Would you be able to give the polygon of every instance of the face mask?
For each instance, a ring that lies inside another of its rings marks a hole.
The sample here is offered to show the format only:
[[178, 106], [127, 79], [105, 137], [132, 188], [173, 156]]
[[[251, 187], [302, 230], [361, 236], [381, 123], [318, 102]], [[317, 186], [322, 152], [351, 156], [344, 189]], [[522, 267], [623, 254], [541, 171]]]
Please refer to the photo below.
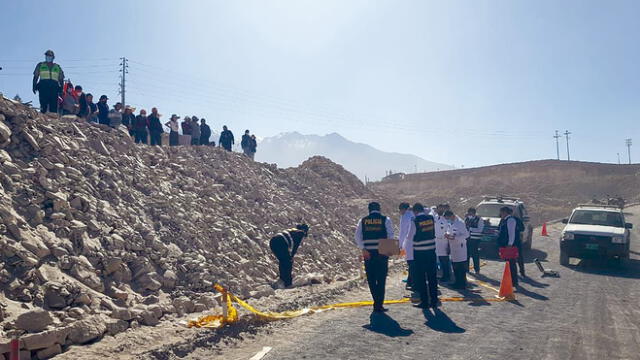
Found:
[[46, 62], [50, 62], [49, 63], [53, 62], [54, 58], [55, 57], [50, 56], [46, 56]]
[[82, 91], [80, 91], [76, 92], [77, 97], [78, 96], [81, 96], [82, 95]]

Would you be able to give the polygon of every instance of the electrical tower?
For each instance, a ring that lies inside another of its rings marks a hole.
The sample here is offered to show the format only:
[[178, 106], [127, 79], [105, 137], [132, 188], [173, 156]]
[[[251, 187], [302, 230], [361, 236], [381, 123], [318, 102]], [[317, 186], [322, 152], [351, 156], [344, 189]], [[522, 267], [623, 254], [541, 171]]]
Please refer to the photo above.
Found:
[[125, 106], [126, 102], [125, 103], [126, 81], [126, 75], [128, 72], [128, 60], [126, 57], [122, 57], [121, 59], [120, 57], [121, 62], [120, 67], [121, 65], [121, 70], [120, 68], [121, 73], [120, 77], [121, 77], [120, 89], [121, 101], [123, 107]]
[[631, 140], [630, 138], [625, 140], [625, 143], [628, 149], [628, 158], [629, 164], [631, 164], [630, 147], [631, 149], [632, 142], [632, 138]]
[[569, 135], [572, 133], [567, 130], [564, 132], [565, 138], [566, 136], [567, 153], [567, 160], [570, 161], [569, 141]]
[[557, 159], [558, 160], [560, 160], [559, 147], [559, 139], [561, 136], [560, 134], [559, 136], [558, 130], [555, 130], [555, 134], [554, 137], [556, 141]]

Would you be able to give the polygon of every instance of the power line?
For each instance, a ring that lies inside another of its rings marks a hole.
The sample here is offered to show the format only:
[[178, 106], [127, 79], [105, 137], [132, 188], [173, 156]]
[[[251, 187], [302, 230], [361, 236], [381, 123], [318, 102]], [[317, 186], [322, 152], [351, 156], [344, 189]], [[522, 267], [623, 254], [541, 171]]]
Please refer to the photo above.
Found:
[[128, 72], [128, 61], [126, 57], [122, 57], [121, 60], [122, 61], [120, 65], [121, 67], [121, 79], [120, 88], [121, 102], [122, 106], [125, 106], [126, 102], [125, 103], [126, 83], [126, 75]]
[[555, 130], [555, 135], [552, 137], [554, 137], [556, 141], [557, 159], [558, 160], [560, 160], [559, 145], [559, 138], [561, 137], [558, 132], [558, 130]]
[[566, 138], [567, 154], [567, 160], [570, 161], [569, 141], [569, 135], [572, 133], [567, 130], [565, 130], [564, 134]]

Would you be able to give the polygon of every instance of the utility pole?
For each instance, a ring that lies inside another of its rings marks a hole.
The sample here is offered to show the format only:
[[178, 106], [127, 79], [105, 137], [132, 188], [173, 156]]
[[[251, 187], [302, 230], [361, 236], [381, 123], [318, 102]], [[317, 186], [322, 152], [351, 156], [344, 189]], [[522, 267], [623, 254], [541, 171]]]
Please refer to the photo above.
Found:
[[618, 165], [622, 164], [621, 163], [620, 157], [620, 153], [618, 151], [617, 155], [618, 161]]
[[567, 152], [567, 160], [570, 161], [569, 141], [569, 136], [571, 133], [567, 130], [565, 130], [564, 134], [566, 138]]
[[557, 156], [557, 160], [560, 160], [559, 147], [559, 139], [561, 136], [560, 134], [559, 136], [558, 130], [555, 130], [555, 134], [554, 137], [556, 141]]
[[632, 143], [632, 139], [628, 138], [630, 139], [626, 139], [625, 142], [628, 149], [628, 156], [629, 164], [631, 164], [630, 148], [631, 148]]
[[126, 102], [125, 103], [126, 82], [126, 75], [128, 72], [128, 60], [125, 56], [119, 59], [122, 61], [120, 65], [121, 67], [121, 79], [120, 88], [121, 102], [123, 107], [125, 106]]

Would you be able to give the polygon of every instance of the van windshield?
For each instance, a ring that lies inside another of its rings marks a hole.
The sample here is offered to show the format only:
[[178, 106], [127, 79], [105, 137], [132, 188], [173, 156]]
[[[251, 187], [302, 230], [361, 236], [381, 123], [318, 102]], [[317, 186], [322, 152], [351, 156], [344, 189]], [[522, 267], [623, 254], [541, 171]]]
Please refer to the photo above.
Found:
[[[500, 216], [500, 208], [501, 208], [508, 205], [500, 204], [482, 204], [477, 207], [476, 212], [477, 210], [477, 215], [481, 217], [488, 217], [499, 218]], [[515, 210], [514, 207], [509, 206], [514, 212], [515, 214]]]
[[575, 224], [590, 225], [609, 226], [622, 228], [624, 225], [621, 214], [616, 212], [607, 211], [587, 210], [576, 210], [572, 215], [568, 223]]

